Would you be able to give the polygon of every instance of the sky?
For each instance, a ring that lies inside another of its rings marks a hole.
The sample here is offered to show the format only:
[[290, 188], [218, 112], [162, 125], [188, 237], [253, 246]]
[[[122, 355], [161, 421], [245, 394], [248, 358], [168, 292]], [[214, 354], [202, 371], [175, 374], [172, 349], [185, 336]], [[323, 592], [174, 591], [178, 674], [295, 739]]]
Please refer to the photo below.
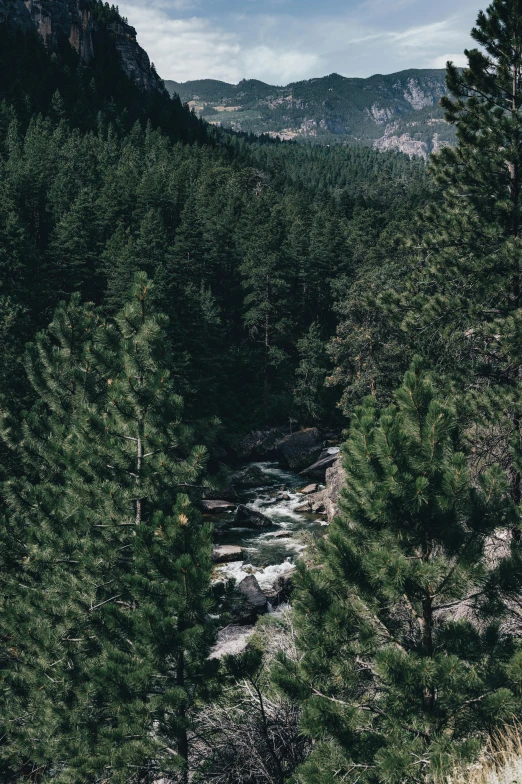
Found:
[[442, 68], [449, 58], [459, 65], [465, 64], [463, 50], [472, 45], [469, 33], [479, 10], [490, 3], [476, 0], [125, 0], [119, 3], [119, 10], [137, 30], [139, 43], [145, 48], [162, 78], [179, 82], [207, 78], [217, 79], [236, 84], [242, 79], [258, 79], [270, 84], [285, 85], [290, 82], [322, 76], [335, 72], [349, 77], [365, 77], [378, 73], [387, 74], [410, 68]]

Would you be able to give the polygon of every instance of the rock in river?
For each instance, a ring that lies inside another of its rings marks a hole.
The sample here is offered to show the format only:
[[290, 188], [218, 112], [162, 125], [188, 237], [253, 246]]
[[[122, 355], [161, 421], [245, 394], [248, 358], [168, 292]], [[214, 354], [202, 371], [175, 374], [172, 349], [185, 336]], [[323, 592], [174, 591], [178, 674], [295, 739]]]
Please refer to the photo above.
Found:
[[228, 563], [236, 561], [242, 561], [244, 557], [242, 548], [234, 545], [222, 545], [214, 548], [212, 559], [215, 563]]
[[239, 505], [236, 512], [235, 521], [237, 525], [256, 529], [260, 528], [271, 527], [273, 524], [271, 519], [265, 515], [250, 508], [243, 505]]
[[204, 513], [211, 514], [219, 514], [223, 512], [229, 511], [233, 511], [236, 505], [234, 503], [222, 500], [202, 500], [199, 505], [201, 509]]
[[303, 488], [300, 492], [305, 495], [307, 495], [315, 493], [318, 491], [318, 484], [314, 483], [316, 484], [310, 484]]

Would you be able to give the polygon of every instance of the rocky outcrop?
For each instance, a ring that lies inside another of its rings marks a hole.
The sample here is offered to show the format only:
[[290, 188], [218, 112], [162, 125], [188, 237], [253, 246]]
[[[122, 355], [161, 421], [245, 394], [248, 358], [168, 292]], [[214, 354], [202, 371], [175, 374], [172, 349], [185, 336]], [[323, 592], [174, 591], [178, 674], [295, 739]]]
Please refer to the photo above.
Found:
[[96, 26], [93, 18], [92, 7], [92, 0], [25, 0], [0, 0], [0, 17], [19, 25], [28, 31], [32, 26], [48, 45], [59, 36], [65, 36], [86, 63], [90, 63], [94, 56], [94, 47], [93, 34]]
[[325, 460], [319, 461], [317, 465], [327, 463], [324, 480], [326, 485], [325, 489], [320, 491], [309, 494], [301, 505], [296, 508], [296, 511], [305, 513], [326, 514], [329, 523], [331, 523], [339, 511], [339, 500], [340, 494], [346, 479], [346, 474], [342, 464], [341, 455], [338, 453]]
[[332, 522], [335, 517], [339, 512], [339, 498], [346, 479], [346, 473], [343, 467], [341, 458], [339, 457], [334, 463], [326, 472], [326, 488], [323, 492], [323, 500], [326, 513], [329, 522]]
[[300, 490], [301, 493], [305, 495], [309, 495], [317, 492], [319, 488], [317, 483], [313, 483], [315, 484], [310, 484]]
[[300, 472], [301, 476], [309, 477], [319, 479], [320, 481], [324, 481], [326, 477], [326, 472], [339, 458], [339, 448], [335, 448], [330, 450], [325, 450], [326, 454], [322, 453], [319, 457], [319, 460], [312, 465]]
[[232, 486], [245, 489], [258, 487], [266, 482], [266, 478], [264, 477], [263, 473], [259, 467], [255, 465], [251, 465], [239, 471], [238, 471], [231, 476]]
[[273, 526], [272, 520], [263, 514], [243, 505], [239, 505], [236, 512], [235, 522], [237, 526], [258, 529], [260, 529]]
[[[66, 37], [85, 63], [89, 64], [96, 56], [96, 34], [98, 27], [93, 12], [93, 0], [24, 0], [0, 0], [0, 18], [20, 26], [26, 30], [35, 29], [48, 46], [61, 37]], [[148, 91], [164, 89], [163, 83], [151, 65], [147, 54], [138, 44], [134, 28], [121, 20], [108, 26], [115, 45], [121, 56], [123, 70], [139, 87]]]
[[254, 624], [259, 616], [265, 614], [268, 609], [268, 598], [262, 590], [255, 576], [253, 575], [248, 575], [237, 585], [235, 599], [231, 608], [231, 613], [236, 623], [241, 625], [250, 624]]
[[324, 497], [325, 491], [320, 491], [309, 495], [304, 503], [296, 508], [297, 512], [321, 514], [325, 513], [325, 504]]

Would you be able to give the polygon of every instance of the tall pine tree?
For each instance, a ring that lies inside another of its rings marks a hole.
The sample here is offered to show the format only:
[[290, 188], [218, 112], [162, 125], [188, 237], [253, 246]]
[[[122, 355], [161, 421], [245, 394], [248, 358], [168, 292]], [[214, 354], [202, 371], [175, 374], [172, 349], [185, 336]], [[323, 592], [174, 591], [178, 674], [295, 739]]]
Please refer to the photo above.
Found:
[[487, 459], [509, 465], [513, 499], [519, 504], [522, 497], [521, 470], [521, 398], [522, 356], [520, 352], [522, 233], [522, 3], [518, 0], [494, 0], [485, 13], [481, 12], [471, 35], [481, 48], [467, 51], [468, 66], [461, 71], [449, 62], [447, 80], [451, 95], [442, 99], [448, 121], [456, 125], [458, 142], [456, 148], [445, 147], [432, 161], [432, 172], [444, 191], [443, 203], [431, 205], [424, 215], [425, 234], [422, 255], [400, 304], [409, 343], [431, 356], [465, 394], [472, 420], [484, 420], [487, 424], [477, 430], [477, 451]]
[[[137, 277], [132, 297], [112, 323], [102, 319], [88, 309], [66, 325], [66, 333], [77, 334], [80, 362], [71, 357], [70, 335], [54, 343], [42, 335], [34, 352], [41, 362], [30, 362], [30, 376], [41, 401], [20, 440], [6, 427], [6, 436], [32, 468], [27, 478], [7, 487], [8, 515], [23, 535], [18, 571], [26, 572], [31, 618], [18, 634], [10, 613], [11, 648], [23, 645], [30, 622], [35, 627], [24, 663], [12, 662], [13, 678], [26, 668], [34, 673], [25, 699], [32, 700], [44, 685], [51, 697], [45, 706], [52, 718], [54, 744], [46, 750], [27, 742], [27, 763], [56, 771], [52, 775], [60, 781], [148, 781], [161, 776], [187, 775], [189, 712], [206, 686], [208, 650], [213, 640], [213, 626], [208, 622], [212, 535], [186, 494], [197, 492], [205, 466], [205, 449], [194, 445], [191, 431], [182, 422], [182, 404], [169, 377], [165, 320], [151, 308], [151, 283], [142, 275]], [[5, 762], [14, 768], [16, 757], [7, 737]], [[75, 331], [78, 322], [95, 318], [95, 327]], [[26, 740], [35, 738], [33, 725], [26, 725]]]
[[505, 537], [515, 515], [502, 469], [494, 466], [472, 482], [452, 408], [440, 399], [416, 359], [390, 407], [379, 412], [373, 397], [355, 412], [344, 454], [347, 477], [339, 516], [316, 548], [314, 568], [301, 567], [294, 605], [301, 658], [297, 665], [283, 659], [274, 673], [280, 685], [303, 704], [303, 730], [314, 739], [313, 753], [296, 778], [304, 784], [348, 781], [403, 783], [420, 781], [450, 768], [456, 758], [472, 761], [489, 729], [520, 711], [519, 677], [522, 655], [519, 639], [506, 630], [510, 595], [520, 591], [521, 545]]

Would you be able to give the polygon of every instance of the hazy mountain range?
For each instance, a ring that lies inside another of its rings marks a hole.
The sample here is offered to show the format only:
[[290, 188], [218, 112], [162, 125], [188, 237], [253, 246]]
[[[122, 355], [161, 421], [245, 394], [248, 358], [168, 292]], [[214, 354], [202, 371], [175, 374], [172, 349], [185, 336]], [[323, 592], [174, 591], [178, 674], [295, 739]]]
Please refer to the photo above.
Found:
[[439, 101], [446, 91], [444, 70], [409, 70], [389, 75], [378, 75], [365, 79], [344, 77], [339, 74], [293, 83], [283, 87], [269, 85], [256, 80], [243, 80], [237, 85], [214, 80], [200, 80], [181, 83], [166, 80], [165, 85], [171, 94], [176, 93], [208, 122], [237, 130], [258, 134], [265, 133], [285, 139], [302, 139], [325, 143], [344, 142], [348, 141], [369, 144], [381, 149], [398, 149], [410, 155], [426, 156], [454, 139], [454, 129], [445, 123]]

